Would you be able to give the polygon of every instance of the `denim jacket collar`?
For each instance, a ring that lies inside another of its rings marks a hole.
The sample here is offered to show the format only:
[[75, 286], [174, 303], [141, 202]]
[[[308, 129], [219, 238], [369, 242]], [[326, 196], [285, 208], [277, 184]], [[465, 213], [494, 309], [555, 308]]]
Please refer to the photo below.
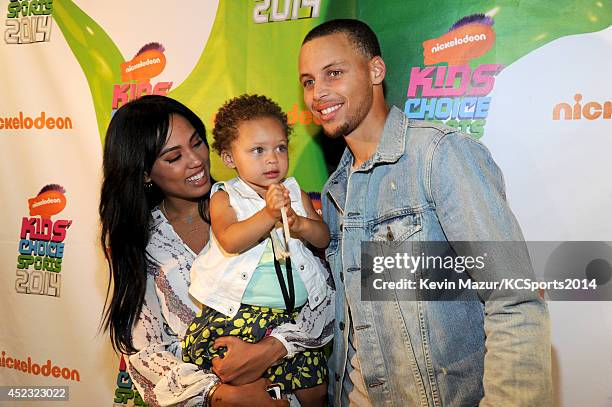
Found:
[[[375, 165], [393, 163], [397, 161], [405, 153], [405, 133], [404, 129], [408, 124], [409, 120], [397, 107], [393, 106], [388, 115], [383, 130], [379, 144], [375, 153], [355, 171], [365, 172], [371, 170]], [[353, 160], [353, 156], [347, 146], [343, 154], [337, 169], [330, 177], [328, 183], [328, 192], [338, 208], [342, 211], [344, 210], [346, 191], [346, 185]]]

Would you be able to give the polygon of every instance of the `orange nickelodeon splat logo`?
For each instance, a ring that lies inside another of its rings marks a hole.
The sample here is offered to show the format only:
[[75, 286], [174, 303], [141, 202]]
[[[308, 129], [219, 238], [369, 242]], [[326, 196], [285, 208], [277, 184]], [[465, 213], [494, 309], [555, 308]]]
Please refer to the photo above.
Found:
[[115, 84], [113, 87], [113, 95], [112, 108], [116, 109], [121, 105], [145, 95], [166, 95], [172, 86], [172, 82], [158, 82], [154, 86], [150, 83], [151, 79], [159, 75], [164, 69], [166, 65], [166, 59], [164, 53], [165, 49], [161, 43], [152, 42], [143, 46], [131, 60], [123, 62], [120, 67], [122, 84]]
[[51, 184], [42, 188], [36, 197], [28, 199], [29, 213], [30, 216], [39, 216], [43, 219], [49, 219], [53, 216], [61, 212], [66, 207], [66, 200], [64, 188], [56, 184]]
[[428, 40], [423, 42], [423, 52], [425, 65], [431, 65], [439, 63], [446, 62], [450, 65], [462, 65], [467, 64], [469, 60], [483, 55], [491, 49], [495, 42], [495, 33], [492, 28], [493, 20], [489, 17], [481, 15], [473, 15], [460, 20], [452, 26], [448, 32], [440, 37]]
[[162, 72], [166, 64], [166, 59], [163, 51], [163, 47], [144, 50], [146, 46], [144, 46], [134, 58], [121, 64], [121, 78], [122, 82], [136, 81], [139, 82], [145, 82], [158, 75]]

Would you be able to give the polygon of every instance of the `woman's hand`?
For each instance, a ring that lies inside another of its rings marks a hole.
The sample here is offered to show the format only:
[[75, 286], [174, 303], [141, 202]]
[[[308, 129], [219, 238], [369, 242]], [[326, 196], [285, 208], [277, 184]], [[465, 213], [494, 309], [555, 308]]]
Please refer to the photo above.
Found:
[[283, 344], [274, 337], [267, 337], [257, 343], [248, 343], [234, 336], [224, 336], [216, 339], [213, 346], [216, 349], [223, 347], [227, 349], [224, 358], [217, 357], [212, 360], [212, 371], [220, 378], [222, 382], [234, 385], [240, 385], [253, 382], [262, 377], [263, 373], [273, 364], [284, 357], [287, 352]]
[[273, 400], [266, 391], [267, 387], [272, 383], [269, 380], [261, 378], [253, 382], [238, 386], [227, 384], [221, 384], [215, 391], [212, 396], [211, 407], [254, 407], [281, 406], [288, 407], [290, 403], [286, 400]]

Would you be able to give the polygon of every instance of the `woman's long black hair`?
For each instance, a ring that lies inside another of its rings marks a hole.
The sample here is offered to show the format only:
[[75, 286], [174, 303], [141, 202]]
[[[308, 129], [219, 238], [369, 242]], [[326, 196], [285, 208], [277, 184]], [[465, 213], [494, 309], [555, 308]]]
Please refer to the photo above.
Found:
[[[161, 202], [165, 195], [155, 184], [145, 187], [145, 174], [150, 174], [153, 165], [165, 143], [171, 124], [171, 114], [177, 114], [183, 117], [192, 125], [208, 148], [204, 124], [199, 117], [183, 104], [169, 97], [150, 95], [128, 102], [116, 111], [107, 129], [103, 157], [103, 175], [99, 211], [102, 227], [100, 240], [110, 271], [110, 278], [102, 323], [103, 330], [109, 331], [113, 348], [117, 351], [128, 354], [136, 352], [132, 339], [132, 328], [142, 309], [146, 287], [146, 247], [150, 239], [149, 228], [150, 211]], [[209, 193], [201, 198], [198, 207], [201, 217], [209, 224], [208, 209]], [[113, 287], [109, 303], [111, 282]]]

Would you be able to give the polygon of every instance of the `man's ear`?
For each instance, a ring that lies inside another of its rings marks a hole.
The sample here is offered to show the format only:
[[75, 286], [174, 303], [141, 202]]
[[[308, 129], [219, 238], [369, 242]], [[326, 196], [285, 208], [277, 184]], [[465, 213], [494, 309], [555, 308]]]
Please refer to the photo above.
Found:
[[233, 158], [231, 154], [231, 153], [226, 150], [223, 150], [220, 155], [222, 160], [227, 167], [232, 168], [236, 168]]
[[379, 56], [375, 56], [370, 60], [369, 64], [370, 68], [371, 80], [374, 85], [378, 85], [382, 84], [386, 74], [386, 66], [383, 59]]

